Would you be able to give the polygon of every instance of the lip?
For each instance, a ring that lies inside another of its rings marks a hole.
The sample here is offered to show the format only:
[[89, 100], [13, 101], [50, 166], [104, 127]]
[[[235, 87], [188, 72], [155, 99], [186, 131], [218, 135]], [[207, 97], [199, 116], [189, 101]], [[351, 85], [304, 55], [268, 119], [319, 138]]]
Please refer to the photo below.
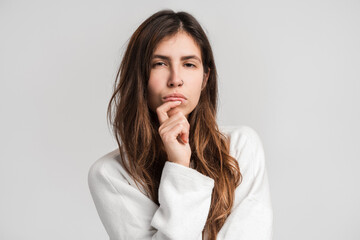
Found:
[[175, 101], [179, 101], [183, 102], [186, 100], [183, 98], [178, 98], [170, 97], [165, 99], [164, 98], [164, 102]]
[[165, 95], [167, 96], [163, 97], [163, 99], [165, 102], [170, 101], [179, 101], [183, 102], [184, 100], [188, 100], [187, 99], [183, 94], [177, 93], [172, 93], [174, 94]]

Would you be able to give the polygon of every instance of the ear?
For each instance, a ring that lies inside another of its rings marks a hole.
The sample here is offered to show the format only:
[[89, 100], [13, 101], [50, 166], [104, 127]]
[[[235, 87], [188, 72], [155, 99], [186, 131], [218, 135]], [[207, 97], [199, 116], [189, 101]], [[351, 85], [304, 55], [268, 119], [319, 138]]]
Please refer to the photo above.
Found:
[[210, 73], [211, 69], [210, 71], [210, 67], [207, 73], [204, 72], [203, 76], [203, 80], [201, 90], [203, 90], [206, 86]]

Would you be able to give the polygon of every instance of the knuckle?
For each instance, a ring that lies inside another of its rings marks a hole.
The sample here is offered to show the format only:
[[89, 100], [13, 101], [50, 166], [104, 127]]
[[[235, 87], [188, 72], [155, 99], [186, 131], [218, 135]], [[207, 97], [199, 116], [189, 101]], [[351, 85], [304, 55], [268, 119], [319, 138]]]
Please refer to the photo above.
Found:
[[160, 136], [164, 135], [164, 131], [163, 128], [159, 128], [159, 130], [158, 131]]
[[182, 112], [180, 111], [175, 114], [175, 115], [179, 117], [180, 117], [184, 116]]
[[189, 122], [188, 121], [185, 116], [181, 119], [181, 123], [182, 123], [184, 127], [189, 128], [190, 126]]
[[171, 137], [170, 136], [169, 134], [164, 134], [162, 137], [163, 141], [168, 142], [169, 142]]

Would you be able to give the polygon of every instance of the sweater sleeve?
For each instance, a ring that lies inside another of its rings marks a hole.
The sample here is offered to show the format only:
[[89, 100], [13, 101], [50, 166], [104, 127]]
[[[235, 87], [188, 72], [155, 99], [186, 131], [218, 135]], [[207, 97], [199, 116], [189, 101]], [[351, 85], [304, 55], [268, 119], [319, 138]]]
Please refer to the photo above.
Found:
[[237, 188], [235, 192], [235, 201], [231, 213], [225, 222], [216, 239], [223, 240], [243, 239], [246, 240], [271, 240], [273, 235], [272, 229], [273, 221], [273, 217], [267, 172], [265, 165], [265, 159], [263, 147], [260, 139], [257, 133], [250, 127], [244, 126], [233, 133], [231, 138], [232, 146], [235, 152], [234, 157], [238, 160], [243, 178], [242, 182]]
[[164, 240], [167, 239], [189, 239], [200, 240], [210, 207], [212, 190], [214, 185], [214, 180], [194, 170], [172, 162], [166, 162], [162, 174], [159, 190], [159, 207], [151, 200], [128, 182], [122, 174], [118, 174], [108, 169], [104, 163], [100, 161], [93, 164], [89, 171], [88, 180], [90, 191], [100, 218], [111, 240], [140, 239]]

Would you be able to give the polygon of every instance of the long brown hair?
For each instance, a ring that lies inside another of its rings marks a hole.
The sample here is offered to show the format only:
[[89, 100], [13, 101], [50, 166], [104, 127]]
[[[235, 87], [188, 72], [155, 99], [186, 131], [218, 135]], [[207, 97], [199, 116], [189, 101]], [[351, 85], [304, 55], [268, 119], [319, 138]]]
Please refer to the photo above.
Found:
[[150, 74], [150, 61], [157, 44], [165, 37], [172, 36], [180, 31], [184, 31], [190, 35], [200, 47], [204, 73], [210, 72], [206, 87], [202, 90], [198, 105], [187, 117], [190, 124], [190, 133], [189, 140], [192, 153], [191, 158], [197, 171], [213, 179], [215, 183], [212, 195], [210, 210], [204, 229], [208, 232], [209, 239], [216, 239], [217, 235], [231, 211], [236, 187], [240, 184], [242, 177], [237, 161], [229, 153], [229, 141], [225, 135], [221, 133], [216, 122], [217, 98], [217, 74], [211, 46], [205, 33], [196, 19], [191, 15], [185, 12], [176, 12], [169, 10], [163, 10], [154, 14], [144, 21], [132, 35], [116, 76], [114, 91], [108, 106], [108, 119], [111, 125], [118, 144], [121, 157], [125, 169], [132, 177], [137, 185], [142, 187], [143, 191], [158, 205], [158, 189], [162, 170], [167, 160], [167, 156], [158, 132], [159, 124], [156, 114], [149, 109], [147, 101], [147, 84]]

